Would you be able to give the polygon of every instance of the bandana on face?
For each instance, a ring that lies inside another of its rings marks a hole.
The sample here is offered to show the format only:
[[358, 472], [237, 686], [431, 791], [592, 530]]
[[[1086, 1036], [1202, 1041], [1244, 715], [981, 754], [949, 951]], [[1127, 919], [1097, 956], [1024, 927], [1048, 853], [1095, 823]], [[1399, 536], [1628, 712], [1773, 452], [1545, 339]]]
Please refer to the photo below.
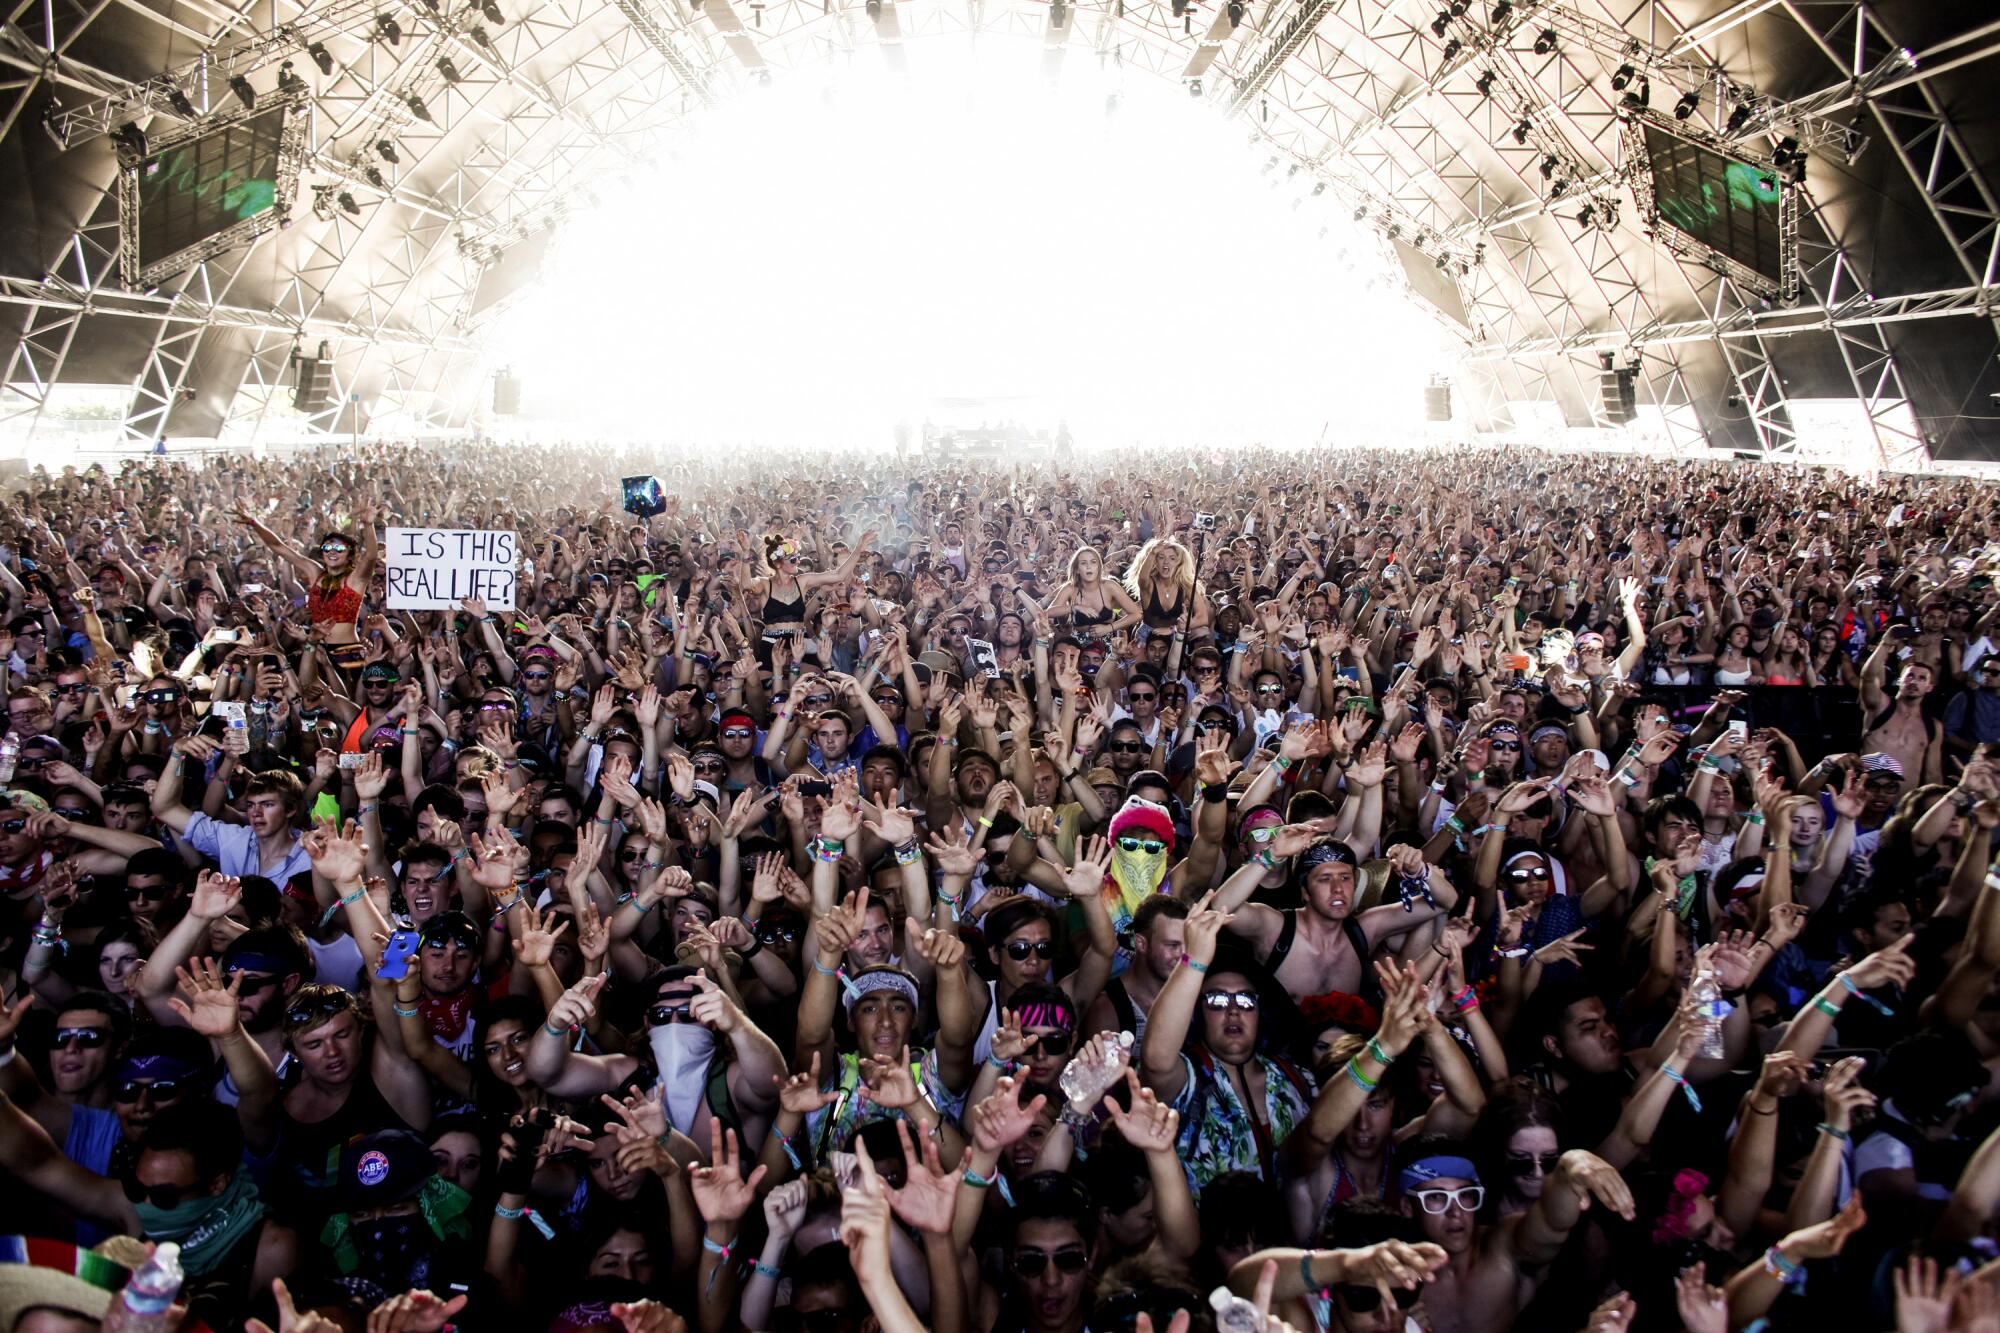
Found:
[[1164, 849], [1158, 852], [1127, 851], [1113, 844], [1106, 896], [1114, 898], [1114, 929], [1124, 929], [1145, 899], [1158, 891], [1166, 876], [1168, 855]]
[[683, 1133], [693, 1133], [695, 1120], [706, 1091], [709, 1064], [715, 1048], [715, 1032], [701, 1025], [683, 1022], [663, 1024], [652, 1028], [649, 1038], [659, 1076], [658, 1084], [671, 1125]]

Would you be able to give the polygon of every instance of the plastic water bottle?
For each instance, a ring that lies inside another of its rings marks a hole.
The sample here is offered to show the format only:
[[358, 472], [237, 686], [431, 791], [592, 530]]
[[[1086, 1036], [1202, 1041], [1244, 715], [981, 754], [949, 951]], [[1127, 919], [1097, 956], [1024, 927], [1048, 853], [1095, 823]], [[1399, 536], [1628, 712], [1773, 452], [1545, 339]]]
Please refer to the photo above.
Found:
[[1698, 973], [1691, 984], [1690, 991], [1702, 1029], [1698, 1056], [1707, 1059], [1721, 1058], [1725, 1051], [1721, 1022], [1733, 1011], [1733, 1007], [1722, 998], [1720, 986], [1712, 972], [1704, 970]]
[[183, 1274], [178, 1258], [180, 1246], [173, 1242], [160, 1242], [147, 1262], [135, 1271], [123, 1290], [124, 1317], [121, 1324], [122, 1333], [168, 1333], [171, 1308], [182, 1286]]
[[1080, 1106], [1094, 1103], [1112, 1084], [1122, 1077], [1130, 1062], [1134, 1039], [1130, 1032], [1119, 1032], [1116, 1038], [1114, 1058], [1107, 1060], [1101, 1068], [1087, 1068], [1081, 1057], [1072, 1059], [1065, 1067], [1059, 1077], [1059, 1085], [1069, 1104]]
[[1254, 1303], [1232, 1293], [1225, 1287], [1218, 1287], [1211, 1292], [1209, 1302], [1215, 1314], [1215, 1326], [1226, 1333], [1261, 1333], [1263, 1322]]
[[14, 732], [8, 731], [0, 740], [0, 786], [11, 782], [16, 774], [20, 747], [19, 739]]

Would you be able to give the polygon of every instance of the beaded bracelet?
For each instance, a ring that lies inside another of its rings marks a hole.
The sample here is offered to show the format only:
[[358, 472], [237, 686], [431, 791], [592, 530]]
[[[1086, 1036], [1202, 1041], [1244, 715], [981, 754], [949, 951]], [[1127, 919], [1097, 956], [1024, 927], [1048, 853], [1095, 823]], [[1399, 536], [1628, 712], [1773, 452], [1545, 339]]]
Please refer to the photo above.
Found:
[[900, 867], [915, 864], [922, 859], [922, 850], [920, 844], [913, 839], [894, 848], [895, 860]]
[[1803, 1283], [1806, 1273], [1804, 1265], [1790, 1260], [1783, 1255], [1779, 1246], [1773, 1245], [1764, 1253], [1763, 1266], [1767, 1274], [1776, 1278], [1785, 1286], [1796, 1287]]

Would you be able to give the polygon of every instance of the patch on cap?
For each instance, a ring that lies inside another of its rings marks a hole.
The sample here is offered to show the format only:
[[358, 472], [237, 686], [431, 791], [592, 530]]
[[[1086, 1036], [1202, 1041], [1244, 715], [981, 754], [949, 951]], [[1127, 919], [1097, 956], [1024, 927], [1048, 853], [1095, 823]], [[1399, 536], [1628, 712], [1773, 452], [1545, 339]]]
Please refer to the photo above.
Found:
[[390, 1169], [389, 1158], [379, 1150], [370, 1150], [362, 1155], [356, 1166], [356, 1177], [360, 1184], [371, 1187], [382, 1184], [388, 1177]]

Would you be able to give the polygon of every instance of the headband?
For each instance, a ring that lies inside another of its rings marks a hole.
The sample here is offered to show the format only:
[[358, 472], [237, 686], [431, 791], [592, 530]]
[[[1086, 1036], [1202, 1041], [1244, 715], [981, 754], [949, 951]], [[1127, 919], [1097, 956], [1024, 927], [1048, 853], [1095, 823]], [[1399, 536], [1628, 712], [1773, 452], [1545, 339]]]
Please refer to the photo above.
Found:
[[1709, 1181], [1705, 1174], [1691, 1169], [1682, 1169], [1673, 1178], [1668, 1199], [1660, 1216], [1655, 1223], [1651, 1237], [1654, 1244], [1690, 1239], [1690, 1227], [1695, 1201], [1705, 1194]]
[[1321, 865], [1329, 863], [1338, 863], [1358, 868], [1359, 860], [1352, 848], [1338, 838], [1313, 845], [1302, 854], [1301, 864], [1308, 871]]
[[1065, 1004], [1053, 1002], [1038, 1002], [1023, 1006], [1015, 1010], [1019, 1025], [1024, 1029], [1040, 1027], [1052, 1027], [1072, 1031], [1076, 1025], [1076, 1015], [1074, 1009]]
[[845, 991], [844, 1006], [850, 1013], [855, 1003], [869, 993], [880, 991], [892, 991], [906, 1000], [915, 1012], [921, 1011], [916, 983], [905, 973], [896, 969], [886, 968], [843, 978]]
[[1407, 1195], [1426, 1182], [1443, 1178], [1465, 1179], [1476, 1185], [1481, 1183], [1477, 1167], [1467, 1158], [1447, 1153], [1426, 1155], [1404, 1167], [1398, 1178], [1398, 1188]]

